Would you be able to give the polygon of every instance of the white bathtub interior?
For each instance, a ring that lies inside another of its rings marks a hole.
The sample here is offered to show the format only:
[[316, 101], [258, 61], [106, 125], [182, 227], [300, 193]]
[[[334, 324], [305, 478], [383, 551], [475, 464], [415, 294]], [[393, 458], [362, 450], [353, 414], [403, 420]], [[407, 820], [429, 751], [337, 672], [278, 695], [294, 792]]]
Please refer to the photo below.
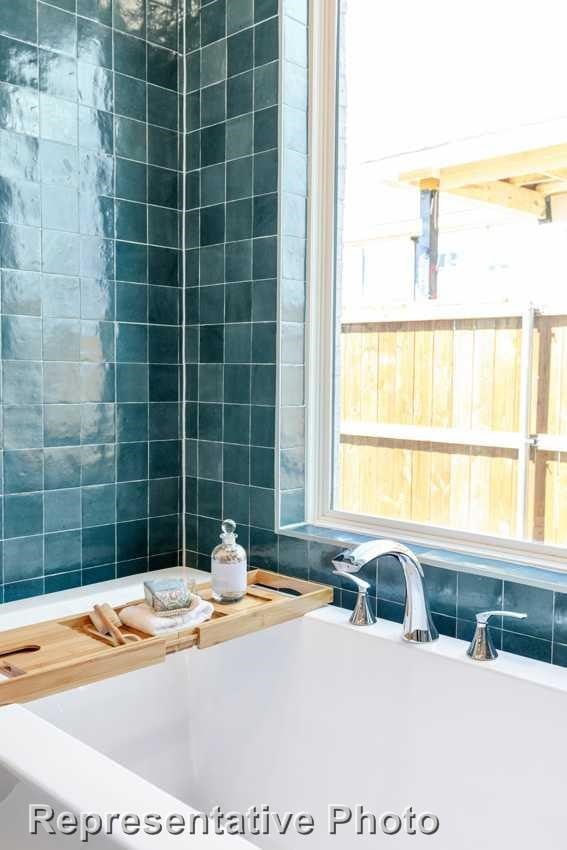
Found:
[[[251, 806], [265, 804], [279, 812], [310, 812], [318, 825], [312, 837], [266, 835], [253, 840], [262, 848], [350, 850], [354, 839], [361, 846], [431, 847], [443, 850], [496, 850], [501, 848], [559, 850], [564, 841], [563, 811], [566, 787], [567, 742], [563, 733], [567, 708], [567, 671], [503, 653], [494, 665], [481, 665], [464, 658], [465, 643], [445, 638], [429, 648], [409, 645], [401, 640], [399, 626], [382, 621], [363, 632], [347, 625], [347, 612], [329, 608], [295, 621], [202, 651], [190, 650], [168, 657], [167, 663], [31, 703], [24, 709], [98, 751], [183, 803], [208, 812], [218, 803], [224, 811], [245, 811]], [[437, 835], [355, 836], [351, 826], [341, 827], [334, 838], [327, 833], [327, 810], [331, 803], [365, 807], [375, 813], [403, 811], [410, 803], [416, 812], [430, 811], [440, 818]]]

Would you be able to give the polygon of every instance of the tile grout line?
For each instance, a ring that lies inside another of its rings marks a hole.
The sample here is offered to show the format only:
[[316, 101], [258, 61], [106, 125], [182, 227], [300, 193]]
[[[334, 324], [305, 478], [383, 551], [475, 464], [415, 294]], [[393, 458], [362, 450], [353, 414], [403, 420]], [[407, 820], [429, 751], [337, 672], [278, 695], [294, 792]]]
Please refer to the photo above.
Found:
[[[45, 496], [42, 496], [42, 517], [43, 521], [42, 536], [42, 560], [43, 592], [45, 595], [46, 585], [45, 571], [46, 565], [45, 513]], [[39, 172], [39, 186], [40, 218], [42, 230], [44, 221], [43, 202], [43, 189], [41, 156], [39, 156], [38, 168]], [[39, 82], [40, 35], [39, 28], [39, 4], [36, 2], [36, 24], [38, 79], [38, 88]], [[44, 362], [42, 356], [41, 365], [41, 399], [43, 405], [45, 380], [44, 373]], [[40, 239], [39, 246], [40, 269], [43, 271], [44, 260], [43, 239], [43, 234]], [[42, 449], [42, 492], [45, 492], [45, 457]], [[38, 92], [39, 116], [39, 130], [41, 139], [42, 111]], [[41, 304], [41, 312], [42, 353], [43, 355], [43, 303]], [[42, 440], [45, 445], [45, 437], [44, 416], [42, 410]], [[79, 119], [77, 110], [77, 146], [79, 138]], [[3, 494], [5, 495], [5, 483], [3, 479]], [[5, 513], [5, 498], [3, 508]], [[6, 531], [3, 527], [3, 536]], [[43, 296], [43, 286], [41, 290]], [[4, 437], [4, 429], [2, 432]]]
[[[117, 364], [115, 362], [114, 375], [114, 402], [113, 409], [115, 425], [114, 485], [114, 577], [118, 578], [118, 450], [118, 371]], [[114, 198], [116, 198], [117, 180], [117, 159], [116, 155], [117, 127], [115, 118], [116, 90], [115, 61], [115, 29], [112, 25], [112, 104], [113, 152], [112, 156], [113, 168], [113, 186]], [[114, 242], [113, 262], [114, 280], [114, 330], [115, 350], [114, 355], [116, 360], [118, 336], [116, 285], [117, 263], [116, 238]], [[113, 233], [116, 237], [116, 201], [113, 200]], [[82, 490], [82, 467], [81, 469], [81, 494]]]
[[[182, 107], [181, 174], [182, 187], [181, 232], [181, 312], [182, 318], [180, 330], [181, 338], [180, 366], [181, 372], [181, 431], [180, 435], [181, 445], [181, 468], [180, 472], [181, 500], [181, 532], [182, 566], [187, 567], [186, 490], [187, 466], [186, 418], [187, 390], [186, 333], [187, 318], [186, 311], [187, 264], [186, 249], [187, 185], [187, 143], [188, 129], [187, 122], [188, 118], [187, 73], [187, 0], [181, 0], [181, 56], [178, 66], [178, 89], [181, 88]], [[179, 64], [181, 65], [181, 85], [179, 85]]]

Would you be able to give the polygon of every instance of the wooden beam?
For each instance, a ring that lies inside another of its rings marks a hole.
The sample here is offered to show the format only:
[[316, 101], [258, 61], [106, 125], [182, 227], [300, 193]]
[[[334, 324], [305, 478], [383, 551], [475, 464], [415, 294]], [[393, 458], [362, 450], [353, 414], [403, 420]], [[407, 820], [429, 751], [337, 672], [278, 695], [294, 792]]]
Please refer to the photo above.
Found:
[[519, 186], [515, 186], [510, 183], [500, 180], [480, 184], [468, 185], [451, 189], [449, 193], [470, 198], [474, 200], [496, 205], [532, 215], [542, 219], [546, 217], [545, 197], [539, 192]]
[[419, 181], [419, 186], [420, 190], [439, 190], [439, 180], [435, 177], [429, 177]]
[[514, 176], [507, 179], [514, 185], [523, 186], [527, 186], [553, 179], [550, 175], [542, 172], [536, 172], [519, 176]]
[[552, 171], [546, 169], [545, 176], [551, 179], [556, 179], [567, 180], [567, 168], [563, 168], [561, 169], [559, 168]]
[[438, 179], [440, 190], [450, 190], [468, 185], [482, 183], [536, 173], [548, 173], [557, 169], [567, 168], [567, 143], [549, 147], [529, 150], [522, 152], [456, 165], [433, 169], [422, 169], [404, 173], [399, 176], [400, 181], [418, 186], [421, 181], [431, 177]]
[[539, 183], [534, 186], [534, 190], [540, 193], [545, 197], [555, 194], [567, 193], [567, 179], [562, 180], [558, 179], [556, 180], [550, 180], [547, 182]]

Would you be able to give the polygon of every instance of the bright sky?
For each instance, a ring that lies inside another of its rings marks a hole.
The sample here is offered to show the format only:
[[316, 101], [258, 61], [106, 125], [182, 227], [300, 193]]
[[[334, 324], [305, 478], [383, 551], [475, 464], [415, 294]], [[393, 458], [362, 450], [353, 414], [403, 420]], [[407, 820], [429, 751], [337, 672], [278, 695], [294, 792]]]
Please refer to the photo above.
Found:
[[[347, 127], [347, 172], [344, 235], [347, 242], [373, 237], [384, 224], [403, 223], [417, 218], [418, 192], [382, 178], [384, 174], [430, 165], [431, 157], [440, 156], [439, 146], [473, 139], [479, 157], [492, 155], [491, 145], [504, 144], [506, 151], [536, 146], [521, 142], [530, 133], [538, 133], [541, 145], [567, 141], [567, 112], [565, 42], [567, 27], [567, 5], [557, 0], [518, 0], [476, 0], [465, 4], [456, 0], [344, 0], [347, 9], [345, 35]], [[567, 257], [564, 228], [559, 239], [556, 226], [545, 228], [526, 216], [475, 203], [483, 224], [506, 222], [526, 230], [522, 238], [508, 228], [501, 238], [478, 230], [457, 238], [445, 237], [444, 250], [460, 252], [467, 259], [450, 272], [450, 300], [458, 300], [473, 289], [476, 297], [529, 297], [535, 279], [542, 295], [542, 277], [548, 302], [567, 278]], [[378, 239], [375, 258], [366, 261], [375, 264], [375, 276], [383, 289], [379, 297], [403, 301], [411, 289], [411, 255], [403, 238], [396, 246]], [[443, 195], [440, 210], [458, 214], [471, 209], [471, 202]], [[396, 162], [399, 155], [423, 150], [410, 165]], [[552, 137], [562, 126], [565, 118], [565, 136]], [[348, 277], [356, 279], [356, 256]]]
[[370, 160], [506, 128], [567, 115], [565, 80], [565, 34], [567, 26], [567, 5], [558, 0], [477, 0], [465, 3], [460, 0], [347, 0], [347, 97], [350, 114], [349, 155], [352, 163]]

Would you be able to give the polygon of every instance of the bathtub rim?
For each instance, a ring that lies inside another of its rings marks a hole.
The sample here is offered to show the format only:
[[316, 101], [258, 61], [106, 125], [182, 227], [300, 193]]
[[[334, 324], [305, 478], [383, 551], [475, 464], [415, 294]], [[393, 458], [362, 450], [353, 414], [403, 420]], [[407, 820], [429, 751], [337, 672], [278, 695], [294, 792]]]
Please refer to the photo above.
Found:
[[[142, 816], [149, 813], [161, 814], [164, 820], [169, 814], [180, 814], [187, 818], [198, 811], [150, 782], [21, 705], [12, 705], [0, 709], [0, 732], [3, 742], [0, 754], [0, 766], [20, 781], [45, 791], [46, 796], [60, 803], [63, 811], [70, 811], [76, 814], [92, 812], [103, 815], [110, 812], [133, 813]], [[130, 836], [117, 831], [111, 839], [115, 846], [129, 850], [156, 850], [156, 847], [180, 847], [180, 838], [164, 831], [157, 837], [144, 834]], [[192, 847], [210, 850], [259, 850], [256, 846], [240, 836], [192, 835], [189, 839]], [[68, 771], [67, 764], [88, 766], [88, 770]], [[40, 804], [48, 801], [38, 799], [29, 801]], [[60, 758], [63, 752], [66, 757], [65, 762]], [[40, 753], [43, 758], [38, 758], [38, 740]]]
[[402, 651], [423, 653], [428, 656], [438, 657], [450, 662], [465, 666], [481, 674], [501, 676], [522, 680], [539, 687], [567, 693], [567, 669], [559, 666], [499, 650], [497, 659], [490, 661], [475, 661], [465, 654], [470, 642], [442, 635], [432, 643], [414, 644], [403, 639], [402, 625], [379, 618], [374, 625], [362, 628], [352, 626], [349, 622], [350, 611], [334, 606], [328, 606], [305, 615], [305, 619], [318, 622], [328, 627], [345, 629], [367, 640], [384, 640], [400, 647]]
[[[400, 624], [379, 618], [374, 625], [367, 627], [353, 627], [348, 621], [351, 612], [336, 606], [328, 605], [304, 615], [302, 619], [308, 623], [344, 629], [356, 640], [386, 640], [402, 647], [409, 652], [420, 652], [444, 658], [452, 662], [467, 665], [472, 669], [487, 675], [499, 675], [524, 680], [541, 687], [567, 692], [567, 669], [500, 650], [497, 660], [486, 662], [475, 661], [466, 656], [467, 641], [441, 635], [438, 640], [430, 644], [413, 644], [403, 640]], [[0, 632], [6, 630], [50, 619], [82, 613], [96, 603], [107, 602], [115, 606], [143, 597], [143, 582], [150, 577], [182, 577], [194, 580], [199, 585], [210, 581], [210, 573], [182, 566], [167, 569], [137, 574], [132, 576], [89, 586], [4, 604], [0, 608]]]

